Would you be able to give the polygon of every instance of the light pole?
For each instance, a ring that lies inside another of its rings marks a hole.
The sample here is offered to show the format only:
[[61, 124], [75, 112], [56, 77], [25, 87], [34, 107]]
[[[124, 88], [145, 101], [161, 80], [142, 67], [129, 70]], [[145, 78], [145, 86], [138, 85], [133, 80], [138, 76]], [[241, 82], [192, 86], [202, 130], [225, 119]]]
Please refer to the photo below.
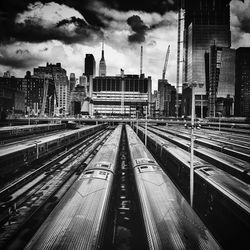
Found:
[[[193, 203], [194, 185], [194, 168], [193, 164], [194, 152], [194, 126], [195, 108], [195, 87], [197, 86], [197, 82], [196, 81], [190, 84], [192, 94], [191, 111], [191, 136], [190, 141], [191, 139], [190, 146], [190, 203], [191, 207], [193, 207]], [[202, 83], [198, 83], [199, 87], [202, 87], [203, 85]]]
[[139, 115], [138, 111], [136, 111], [137, 123], [136, 132], [138, 136], [138, 113]]
[[145, 145], [147, 148], [147, 105], [146, 107], [146, 115], [145, 128]]

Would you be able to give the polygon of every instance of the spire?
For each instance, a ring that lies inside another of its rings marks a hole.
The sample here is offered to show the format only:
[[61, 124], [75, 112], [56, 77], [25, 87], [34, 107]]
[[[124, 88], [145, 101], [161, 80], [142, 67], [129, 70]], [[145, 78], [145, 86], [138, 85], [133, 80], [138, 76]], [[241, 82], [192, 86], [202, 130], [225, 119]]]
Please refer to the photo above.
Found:
[[102, 41], [102, 55], [99, 65], [99, 76], [106, 76], [106, 65], [104, 57], [104, 38]]

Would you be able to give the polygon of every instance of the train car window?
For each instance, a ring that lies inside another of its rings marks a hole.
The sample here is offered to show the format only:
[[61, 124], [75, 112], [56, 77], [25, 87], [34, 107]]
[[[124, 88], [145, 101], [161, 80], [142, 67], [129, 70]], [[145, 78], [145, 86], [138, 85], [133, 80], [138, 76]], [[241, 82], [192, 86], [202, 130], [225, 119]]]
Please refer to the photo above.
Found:
[[52, 143], [48, 145], [48, 149], [49, 149], [53, 147], [57, 146], [57, 142], [53, 142], [55, 143]]
[[148, 159], [148, 163], [155, 163], [155, 161], [149, 160]]
[[110, 168], [110, 163], [109, 165], [107, 164], [101, 164], [101, 167], [108, 168]]
[[156, 171], [157, 167], [156, 166], [152, 166], [148, 165], [150, 166], [143, 166], [139, 167], [139, 170], [141, 173], [146, 172], [152, 172]]
[[85, 175], [89, 175], [94, 173], [94, 171], [88, 171], [83, 174]]

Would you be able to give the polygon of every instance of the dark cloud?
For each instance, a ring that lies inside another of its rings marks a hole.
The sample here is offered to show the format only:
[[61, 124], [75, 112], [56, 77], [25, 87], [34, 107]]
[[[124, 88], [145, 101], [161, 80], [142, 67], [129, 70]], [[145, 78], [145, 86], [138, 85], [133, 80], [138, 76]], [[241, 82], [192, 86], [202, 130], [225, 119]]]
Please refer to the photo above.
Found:
[[64, 19], [57, 23], [57, 27], [60, 27], [65, 25], [72, 24], [76, 25], [78, 27], [84, 28], [88, 28], [89, 26], [84, 20], [79, 18], [73, 17], [69, 18], [71, 19]]
[[[78, 18], [72, 17], [71, 20], [63, 20], [56, 25], [51, 27], [43, 27], [38, 21], [37, 23], [32, 20], [28, 19], [25, 20], [24, 23], [16, 23], [9, 29], [7, 34], [3, 40], [2, 38], [2, 42], [9, 43], [17, 41], [24, 41], [34, 43], [44, 42], [52, 40], [59, 40], [67, 44], [81, 42], [86, 42], [87, 44], [90, 42], [94, 42], [98, 37], [102, 36], [102, 31], [98, 28], [93, 26], [87, 25], [84, 20]], [[66, 29], [60, 29], [64, 26], [68, 25], [68, 24], [72, 23], [76, 26], [74, 31], [69, 31]]]
[[25, 56], [20, 57], [16, 57], [12, 55], [5, 54], [5, 55], [0, 56], [0, 65], [7, 66], [11, 68], [24, 69], [34, 67], [34, 65], [39, 65], [39, 63], [43, 62], [43, 59], [31, 55], [27, 57]]
[[249, 33], [250, 33], [250, 10], [248, 15], [241, 15], [238, 17], [240, 24], [239, 26], [242, 32]]
[[100, 1], [105, 3], [112, 8], [115, 9], [122, 11], [136, 10], [140, 11], [144, 11], [150, 13], [155, 12], [160, 14], [164, 14], [168, 11], [175, 10], [173, 11], [177, 10], [177, 6], [178, 1], [176, 0], [146, 0], [142, 1], [130, 0], [118, 0], [120, 1], [114, 0], [108, 0], [104, 1]]
[[140, 43], [145, 41], [145, 38], [146, 32], [149, 28], [144, 23], [138, 15], [134, 15], [130, 17], [127, 20], [128, 25], [129, 25], [134, 32], [133, 34], [128, 36], [129, 43], [130, 42], [135, 42]]
[[[96, 11], [89, 7], [95, 2], [92, 0], [83, 0], [79, 1], [75, 0], [11, 0], [4, 1], [0, 1], [0, 43], [9, 43], [17, 41], [39, 42], [54, 39], [60, 40], [66, 43], [83, 42], [92, 40], [91, 32], [97, 33], [94, 37], [99, 34], [101, 28], [106, 27], [102, 20], [98, 15]], [[15, 25], [15, 19], [18, 13], [22, 13], [27, 10], [30, 3], [34, 4], [36, 2], [46, 3], [53, 2], [63, 4], [80, 12], [91, 26], [89, 27], [84, 26], [82, 20], [64, 20], [64, 24], [68, 22], [72, 22], [78, 26], [75, 36], [68, 35], [55, 28], [48, 30], [38, 24], [27, 23]], [[120, 11], [136, 10], [141, 11], [145, 11], [149, 13], [155, 12], [158, 13], [163, 14], [168, 11], [177, 9], [177, 1], [169, 0], [144, 0], [144, 2], [132, 0], [100, 0], [100, 2], [112, 9]], [[143, 40], [143, 37], [141, 33], [136, 32], [135, 34], [132, 34], [131, 40]], [[41, 30], [34, 30], [39, 29]]]

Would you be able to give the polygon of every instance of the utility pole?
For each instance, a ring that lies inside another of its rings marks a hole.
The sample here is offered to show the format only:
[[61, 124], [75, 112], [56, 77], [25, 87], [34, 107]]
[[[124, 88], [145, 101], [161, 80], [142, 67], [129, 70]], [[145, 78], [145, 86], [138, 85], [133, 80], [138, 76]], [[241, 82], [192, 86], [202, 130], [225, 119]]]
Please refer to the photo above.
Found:
[[121, 69], [121, 87], [122, 91], [121, 98], [121, 113], [124, 117], [124, 71], [125, 70]]

